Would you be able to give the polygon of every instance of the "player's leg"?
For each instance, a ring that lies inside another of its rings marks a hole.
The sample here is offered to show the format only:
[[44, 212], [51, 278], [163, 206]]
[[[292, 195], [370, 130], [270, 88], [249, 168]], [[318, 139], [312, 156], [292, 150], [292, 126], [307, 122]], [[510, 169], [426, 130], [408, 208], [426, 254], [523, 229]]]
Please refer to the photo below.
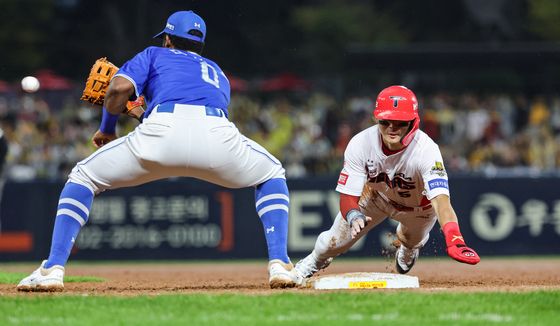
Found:
[[291, 287], [296, 285], [297, 276], [293, 272], [293, 266], [288, 255], [287, 248], [289, 205], [289, 194], [285, 179], [280, 177], [268, 180], [256, 187], [255, 194], [255, 201], [256, 209], [262, 223], [268, 249], [269, 263], [269, 283], [272, 288], [283, 287]]
[[125, 138], [120, 138], [108, 144], [77, 164], [70, 174], [69, 178], [60, 195], [54, 226], [50, 251], [48, 259], [44, 261], [39, 268], [28, 277], [24, 278], [18, 285], [18, 290], [29, 291], [55, 291], [63, 289], [64, 268], [76, 239], [81, 229], [87, 222], [94, 195], [117, 185], [121, 186], [143, 182], [156, 176], [149, 176], [149, 171], [143, 168], [126, 143]]
[[59, 199], [52, 238], [51, 248], [49, 256], [43, 267], [49, 268], [55, 265], [64, 266], [67, 261], [75, 241], [82, 226], [84, 226], [88, 220], [90, 207], [93, 201], [94, 194], [92, 190], [85, 186], [74, 182], [67, 182], [62, 191]]
[[289, 212], [289, 194], [285, 178], [273, 178], [257, 186], [255, 190], [255, 203], [257, 212], [261, 220], [268, 248], [269, 260], [279, 260], [288, 265], [290, 262], [287, 251], [288, 220]]
[[248, 174], [256, 180], [246, 180], [250, 183], [261, 181], [257, 179], [267, 178], [255, 186], [255, 205], [257, 213], [261, 221], [268, 249], [269, 263], [268, 267], [269, 273], [269, 283], [272, 288], [292, 287], [297, 285], [297, 276], [293, 271], [293, 266], [288, 255], [287, 248], [289, 213], [289, 191], [286, 182], [285, 175], [285, 171], [279, 161], [277, 160], [259, 145], [252, 141], [247, 139], [249, 161], [259, 164], [252, 167], [253, 173]]
[[326, 268], [335, 257], [347, 251], [358, 241], [373, 228], [382, 222], [389, 215], [373, 201], [368, 201], [367, 206], [360, 209], [365, 214], [373, 219], [369, 222], [353, 240], [351, 236], [351, 229], [347, 222], [342, 216], [340, 212], [337, 215], [333, 224], [330, 229], [321, 233], [317, 239], [313, 250], [309, 255], [296, 264], [296, 270], [302, 278], [309, 278], [320, 270]]
[[397, 227], [396, 232], [398, 240], [407, 247], [412, 248], [420, 248], [424, 246], [429, 239], [429, 234], [434, 225], [437, 220], [436, 216], [434, 215], [431, 217], [421, 218], [415, 217], [400, 221]]
[[395, 219], [399, 221], [396, 231], [396, 234], [400, 244], [395, 254], [395, 264], [397, 271], [401, 274], [405, 274], [410, 271], [418, 259], [421, 248], [426, 244], [429, 239], [429, 234], [437, 219], [432, 209], [430, 210], [419, 214], [414, 212], [408, 213], [400, 212], [396, 214]]
[[289, 193], [285, 178], [285, 171], [280, 162], [263, 147], [242, 135], [233, 123], [224, 118], [204, 121], [211, 126], [200, 130], [196, 133], [204, 136], [205, 142], [195, 142], [189, 144], [191, 155], [189, 172], [191, 176], [230, 188], [255, 187], [255, 202], [256, 210], [261, 221], [268, 249], [269, 263], [269, 282], [271, 287], [286, 287], [295, 286], [295, 277], [287, 251], [287, 242], [289, 207]]
[[60, 195], [54, 226], [50, 253], [48, 259], [42, 262], [41, 266], [28, 277], [25, 278], [18, 284], [17, 289], [21, 291], [61, 291], [64, 287], [63, 282], [64, 272], [64, 268], [78, 234], [82, 226], [87, 222], [90, 208], [93, 200], [94, 195], [93, 191], [82, 185], [71, 182], [67, 182]]
[[[191, 144], [192, 152], [191, 166], [197, 168], [192, 176], [231, 188], [255, 187], [255, 206], [262, 223], [264, 232], [268, 247], [269, 261], [278, 260], [288, 265], [290, 261], [287, 252], [287, 241], [289, 206], [289, 193], [285, 178], [285, 171], [280, 162], [264, 148], [255, 142], [243, 136], [232, 123], [225, 120], [210, 120], [214, 125], [208, 129], [206, 137], [207, 145], [196, 143]], [[197, 163], [194, 153], [203, 153], [208, 158]], [[204, 133], [203, 127], [198, 133]]]

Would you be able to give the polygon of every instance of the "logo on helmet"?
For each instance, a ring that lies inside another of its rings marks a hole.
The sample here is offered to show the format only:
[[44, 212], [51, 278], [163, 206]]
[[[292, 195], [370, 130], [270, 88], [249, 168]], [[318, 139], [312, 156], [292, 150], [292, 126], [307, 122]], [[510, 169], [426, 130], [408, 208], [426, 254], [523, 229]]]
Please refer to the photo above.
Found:
[[398, 102], [401, 100], [406, 100], [406, 98], [401, 96], [389, 96], [390, 99], [393, 100], [393, 107], [396, 108], [398, 107]]

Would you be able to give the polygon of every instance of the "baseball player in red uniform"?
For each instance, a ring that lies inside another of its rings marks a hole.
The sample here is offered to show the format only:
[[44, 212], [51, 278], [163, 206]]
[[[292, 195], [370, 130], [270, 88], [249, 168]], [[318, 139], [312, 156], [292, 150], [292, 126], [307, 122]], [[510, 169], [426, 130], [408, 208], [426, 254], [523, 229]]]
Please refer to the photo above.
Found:
[[388, 217], [399, 222], [395, 233], [401, 245], [396, 252], [395, 261], [397, 271], [402, 274], [408, 273], [417, 261], [420, 249], [425, 245], [429, 238], [429, 233], [437, 220], [442, 228], [445, 238], [448, 255], [459, 262], [476, 265], [480, 260], [478, 254], [466, 245], [460, 231], [457, 216], [450, 202], [450, 195], [447, 176], [440, 151], [437, 144], [419, 129], [420, 121], [417, 98], [411, 90], [403, 86], [390, 86], [379, 93], [373, 114], [377, 124], [359, 133], [353, 137], [346, 148], [344, 166], [340, 174], [336, 190], [340, 193], [340, 211], [330, 229], [320, 234], [312, 252], [297, 264], [295, 268], [302, 282], [330, 264], [333, 258], [345, 252], [370, 230]]

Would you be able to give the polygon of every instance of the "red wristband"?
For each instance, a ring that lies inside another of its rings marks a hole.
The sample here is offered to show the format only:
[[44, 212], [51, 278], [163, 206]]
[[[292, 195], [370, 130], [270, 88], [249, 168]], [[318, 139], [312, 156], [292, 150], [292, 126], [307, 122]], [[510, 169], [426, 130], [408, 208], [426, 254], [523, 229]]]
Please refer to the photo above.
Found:
[[359, 212], [359, 196], [354, 196], [340, 193], [340, 211], [344, 219], [346, 219], [346, 215], [352, 210], [358, 210]]
[[465, 246], [465, 242], [460, 232], [458, 223], [454, 222], [447, 222], [443, 227], [443, 231], [446, 242], [447, 247], [455, 246], [457, 245], [461, 246]]

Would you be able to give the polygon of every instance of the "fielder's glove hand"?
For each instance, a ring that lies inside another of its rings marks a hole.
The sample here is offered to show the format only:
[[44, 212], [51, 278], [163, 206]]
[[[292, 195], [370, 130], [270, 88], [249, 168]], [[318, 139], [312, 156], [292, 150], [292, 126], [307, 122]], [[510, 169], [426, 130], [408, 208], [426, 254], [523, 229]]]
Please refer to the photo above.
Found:
[[460, 232], [458, 224], [455, 222], [447, 222], [443, 227], [443, 232], [445, 237], [447, 249], [447, 253], [450, 257], [459, 262], [474, 265], [480, 262], [480, 258], [474, 249], [467, 247], [463, 238]]
[[98, 129], [92, 138], [92, 142], [96, 148], [99, 148], [103, 146], [116, 139], [117, 135], [115, 133], [107, 134], [109, 133], [104, 133], [99, 130]]
[[367, 224], [367, 223], [371, 221], [371, 217], [366, 216], [358, 210], [356, 209], [352, 209], [347, 213], [346, 218], [347, 221], [351, 228], [351, 236], [353, 240], [361, 231]]
[[[115, 75], [119, 68], [104, 57], [97, 60], [92, 67], [88, 76], [86, 83], [81, 99], [93, 104], [103, 105], [106, 93], [112, 78]], [[125, 108], [124, 107], [122, 112], [141, 121], [144, 111], [143, 107], [144, 105], [144, 98], [140, 95], [137, 100], [128, 102]]]

